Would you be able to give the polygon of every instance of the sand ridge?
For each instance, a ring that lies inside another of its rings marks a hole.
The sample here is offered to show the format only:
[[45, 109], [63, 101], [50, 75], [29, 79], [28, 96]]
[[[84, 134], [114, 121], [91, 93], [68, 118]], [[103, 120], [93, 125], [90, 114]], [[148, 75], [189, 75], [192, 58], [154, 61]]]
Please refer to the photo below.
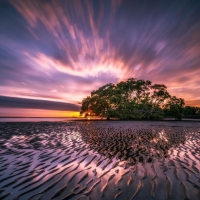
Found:
[[200, 127], [199, 123], [187, 122], [173, 122], [111, 121], [98, 121], [84, 122], [40, 122], [0, 123], [0, 199], [63, 199], [195, 199], [200, 199]]

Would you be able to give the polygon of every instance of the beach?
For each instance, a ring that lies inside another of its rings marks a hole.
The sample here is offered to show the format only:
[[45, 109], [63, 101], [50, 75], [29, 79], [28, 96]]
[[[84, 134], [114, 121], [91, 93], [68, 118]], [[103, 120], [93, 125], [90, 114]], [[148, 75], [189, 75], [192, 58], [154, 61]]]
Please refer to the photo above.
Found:
[[149, 199], [171, 199], [175, 200], [184, 199], [189, 199], [196, 200], [200, 199], [200, 123], [197, 121], [89, 121], [26, 122], [0, 122], [0, 199], [7, 199], [5, 200], [17, 199], [21, 200], [26, 199], [34, 200], [39, 199], [45, 200], [50, 199], [84, 199], [82, 200], [91, 199], [117, 199], [121, 200], [128, 199], [134, 199], [138, 200]]

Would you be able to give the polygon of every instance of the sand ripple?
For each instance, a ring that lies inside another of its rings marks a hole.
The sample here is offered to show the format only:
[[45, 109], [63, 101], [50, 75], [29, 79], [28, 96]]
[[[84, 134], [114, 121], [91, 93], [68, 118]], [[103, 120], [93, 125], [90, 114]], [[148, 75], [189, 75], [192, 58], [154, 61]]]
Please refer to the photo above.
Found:
[[126, 121], [96, 122], [40, 122], [0, 123], [0, 199], [4, 199], [9, 200], [14, 199], [25, 200], [70, 199], [149, 199], [200, 199], [200, 124], [196, 122], [141, 122]]

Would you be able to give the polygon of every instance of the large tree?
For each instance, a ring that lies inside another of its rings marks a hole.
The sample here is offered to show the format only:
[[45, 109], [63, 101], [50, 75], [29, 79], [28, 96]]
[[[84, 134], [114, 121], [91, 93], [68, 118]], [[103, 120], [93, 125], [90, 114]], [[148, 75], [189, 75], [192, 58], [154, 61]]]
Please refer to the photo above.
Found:
[[184, 104], [184, 101], [181, 105], [176, 97], [171, 97], [167, 90], [167, 86], [160, 84], [156, 84], [152, 85], [151, 81], [145, 80], [137, 80], [133, 78], [129, 78], [127, 81], [123, 81], [116, 84], [109, 83], [103, 86], [96, 90], [91, 92], [91, 95], [86, 98], [82, 100], [81, 114], [85, 113], [85, 115], [93, 115], [110, 118], [111, 117], [116, 117], [124, 119], [139, 119], [164, 118], [164, 110], [171, 110], [171, 114], [176, 114], [172, 112], [173, 108], [180, 113], [174, 117], [180, 118], [181, 109]]
[[171, 97], [170, 97], [166, 103], [165, 108], [165, 114], [168, 116], [175, 117], [177, 119], [182, 119], [184, 106], [185, 104], [184, 99], [180, 98], [175, 97], [177, 96], [173, 96]]

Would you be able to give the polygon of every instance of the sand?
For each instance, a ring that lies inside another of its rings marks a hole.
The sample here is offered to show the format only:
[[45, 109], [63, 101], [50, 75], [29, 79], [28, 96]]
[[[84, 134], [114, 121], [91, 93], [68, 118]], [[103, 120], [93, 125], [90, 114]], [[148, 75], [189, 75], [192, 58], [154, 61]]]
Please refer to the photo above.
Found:
[[124, 200], [128, 199], [171, 199], [175, 200], [184, 199], [200, 200], [200, 123], [189, 121], [182, 122], [162, 121], [86, 121], [68, 122], [36, 122], [0, 123], [0, 199], [17, 199], [21, 200], [36, 199], [40, 199], [44, 200], [51, 199], [110, 199], [120, 199]]

